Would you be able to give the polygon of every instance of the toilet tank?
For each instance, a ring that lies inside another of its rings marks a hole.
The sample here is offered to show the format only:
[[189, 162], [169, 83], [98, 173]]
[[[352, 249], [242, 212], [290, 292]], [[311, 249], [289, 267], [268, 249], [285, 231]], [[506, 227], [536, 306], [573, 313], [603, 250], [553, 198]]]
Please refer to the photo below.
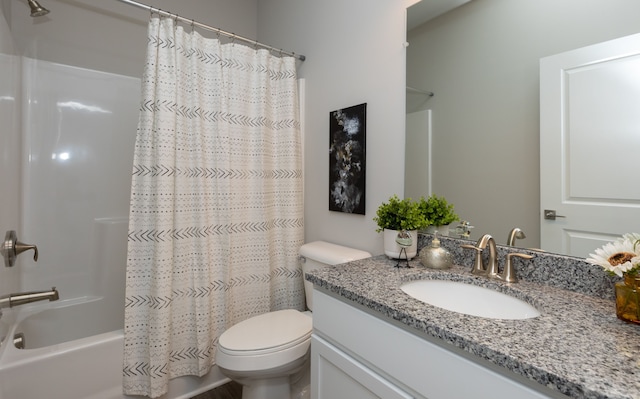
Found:
[[[315, 269], [323, 267], [345, 263], [356, 260], [371, 257], [371, 254], [365, 251], [355, 249], [343, 246], [322, 241], [316, 241], [302, 245], [300, 249], [301, 263], [303, 275]], [[305, 279], [304, 284], [306, 298], [307, 308], [312, 311], [312, 298], [313, 284]]]

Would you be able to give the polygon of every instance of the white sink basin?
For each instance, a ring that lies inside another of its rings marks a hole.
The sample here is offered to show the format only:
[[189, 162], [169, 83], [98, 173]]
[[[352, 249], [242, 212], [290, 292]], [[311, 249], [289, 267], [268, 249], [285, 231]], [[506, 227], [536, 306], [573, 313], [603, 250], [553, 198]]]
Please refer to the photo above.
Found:
[[541, 314], [536, 308], [521, 300], [503, 293], [498, 292], [491, 289], [464, 283], [444, 280], [420, 280], [402, 284], [401, 289], [407, 294], [423, 302], [451, 311], [480, 317], [496, 319], [525, 319], [537, 317]]

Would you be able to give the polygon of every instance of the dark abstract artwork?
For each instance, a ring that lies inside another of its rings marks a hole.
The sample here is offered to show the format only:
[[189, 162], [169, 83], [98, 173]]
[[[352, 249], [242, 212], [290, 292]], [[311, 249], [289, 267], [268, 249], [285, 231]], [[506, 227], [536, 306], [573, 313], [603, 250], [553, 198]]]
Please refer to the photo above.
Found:
[[365, 215], [365, 161], [366, 119], [366, 103], [334, 111], [330, 113], [330, 155], [329, 210]]

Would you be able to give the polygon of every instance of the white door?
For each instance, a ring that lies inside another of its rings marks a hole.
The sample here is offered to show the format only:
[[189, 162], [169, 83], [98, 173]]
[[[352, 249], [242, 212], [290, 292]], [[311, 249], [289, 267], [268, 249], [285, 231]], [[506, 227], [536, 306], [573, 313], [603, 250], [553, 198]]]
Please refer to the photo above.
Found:
[[[602, 245], [628, 232], [640, 232], [640, 34], [637, 34], [540, 59], [540, 127], [541, 247], [547, 251], [585, 257]], [[545, 219], [546, 210], [551, 210], [562, 216], [555, 219]]]

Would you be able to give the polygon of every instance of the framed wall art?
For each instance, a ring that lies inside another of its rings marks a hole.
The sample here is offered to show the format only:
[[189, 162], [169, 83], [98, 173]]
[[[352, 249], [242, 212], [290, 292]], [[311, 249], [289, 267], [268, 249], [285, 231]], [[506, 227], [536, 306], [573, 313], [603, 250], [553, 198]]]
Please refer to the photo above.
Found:
[[330, 146], [329, 150], [330, 158], [329, 165], [330, 169], [329, 190], [329, 210], [348, 213], [365, 214], [365, 182], [366, 160], [365, 154], [366, 144], [366, 103], [330, 112]]

